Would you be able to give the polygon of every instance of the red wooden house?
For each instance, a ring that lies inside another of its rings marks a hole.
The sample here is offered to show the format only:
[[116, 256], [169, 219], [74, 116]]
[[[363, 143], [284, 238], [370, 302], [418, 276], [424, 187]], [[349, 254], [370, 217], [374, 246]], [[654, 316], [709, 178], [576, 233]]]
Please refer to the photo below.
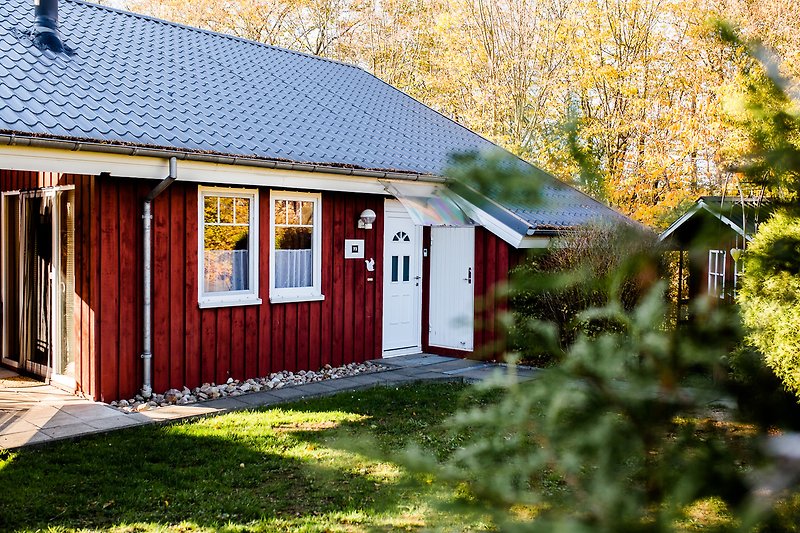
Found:
[[479, 205], [444, 191], [442, 173], [451, 153], [495, 149], [494, 145], [357, 67], [74, 0], [41, 0], [35, 14], [28, 0], [5, 0], [0, 7], [0, 132], [2, 364], [31, 372], [93, 398], [108, 401], [146, 391], [259, 376], [281, 369], [297, 370], [418, 352], [470, 354], [493, 341], [494, 300], [486, 297], [524, 248], [543, 247], [559, 229], [620, 216], [588, 197], [531, 167], [542, 181], [546, 203], [536, 208], [487, 200]]

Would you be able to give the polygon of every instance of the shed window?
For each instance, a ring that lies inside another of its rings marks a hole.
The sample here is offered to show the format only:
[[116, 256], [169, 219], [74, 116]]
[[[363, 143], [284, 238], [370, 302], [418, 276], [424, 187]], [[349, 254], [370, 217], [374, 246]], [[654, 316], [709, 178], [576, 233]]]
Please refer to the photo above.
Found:
[[271, 192], [271, 241], [270, 298], [271, 302], [320, 300], [324, 297], [321, 293], [321, 196], [316, 194], [281, 192]]
[[229, 306], [259, 303], [257, 282], [258, 278], [258, 239], [257, 234], [258, 190], [210, 188], [200, 187], [199, 192], [199, 246], [200, 272], [199, 303], [201, 307]]
[[711, 296], [718, 297], [724, 300], [725, 294], [726, 250], [709, 250], [708, 277], [708, 291]]

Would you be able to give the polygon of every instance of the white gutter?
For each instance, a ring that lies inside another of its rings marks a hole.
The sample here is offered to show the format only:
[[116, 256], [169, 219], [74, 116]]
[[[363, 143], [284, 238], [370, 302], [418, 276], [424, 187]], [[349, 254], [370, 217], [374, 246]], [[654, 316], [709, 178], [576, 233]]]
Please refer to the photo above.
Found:
[[141, 391], [142, 396], [146, 399], [150, 398], [152, 394], [152, 283], [152, 201], [177, 179], [177, 158], [172, 156], [169, 160], [169, 175], [157, 185], [147, 196], [144, 202], [143, 213], [143, 311], [143, 352], [141, 356], [143, 363], [143, 383]]

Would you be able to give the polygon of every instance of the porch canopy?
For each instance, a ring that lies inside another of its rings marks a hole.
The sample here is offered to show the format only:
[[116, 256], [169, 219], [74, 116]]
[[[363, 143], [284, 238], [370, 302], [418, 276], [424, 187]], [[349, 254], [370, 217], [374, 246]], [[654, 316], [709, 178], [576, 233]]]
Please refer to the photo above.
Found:
[[436, 185], [425, 187], [395, 183], [385, 183], [386, 190], [402, 203], [416, 225], [427, 226], [469, 227], [477, 224], [458, 203], [455, 195], [448, 190], [446, 186]]

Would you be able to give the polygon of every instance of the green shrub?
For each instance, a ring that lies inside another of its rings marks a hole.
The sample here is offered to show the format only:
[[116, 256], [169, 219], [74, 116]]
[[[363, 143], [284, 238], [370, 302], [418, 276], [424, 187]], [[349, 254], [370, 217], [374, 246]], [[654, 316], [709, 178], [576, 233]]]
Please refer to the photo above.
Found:
[[748, 340], [762, 353], [767, 364], [781, 380], [786, 388], [800, 397], [800, 218], [786, 211], [777, 213], [760, 227], [746, 253], [739, 300], [742, 308], [744, 324], [749, 329]]
[[[593, 307], [600, 307], [617, 298], [627, 310], [632, 309], [663, 272], [664, 268], [653, 236], [627, 228], [603, 226], [586, 226], [555, 239], [547, 250], [531, 252], [527, 259], [513, 270], [509, 302], [513, 319], [509, 337], [510, 349], [521, 354], [525, 362], [546, 366], [560, 360], [565, 347], [569, 346], [581, 332], [591, 335], [615, 330], [615, 323], [607, 320], [578, 318], [582, 312]], [[558, 340], [553, 343], [544, 342], [541, 320], [549, 322]], [[631, 273], [611, 284], [612, 277], [622, 270]]]

